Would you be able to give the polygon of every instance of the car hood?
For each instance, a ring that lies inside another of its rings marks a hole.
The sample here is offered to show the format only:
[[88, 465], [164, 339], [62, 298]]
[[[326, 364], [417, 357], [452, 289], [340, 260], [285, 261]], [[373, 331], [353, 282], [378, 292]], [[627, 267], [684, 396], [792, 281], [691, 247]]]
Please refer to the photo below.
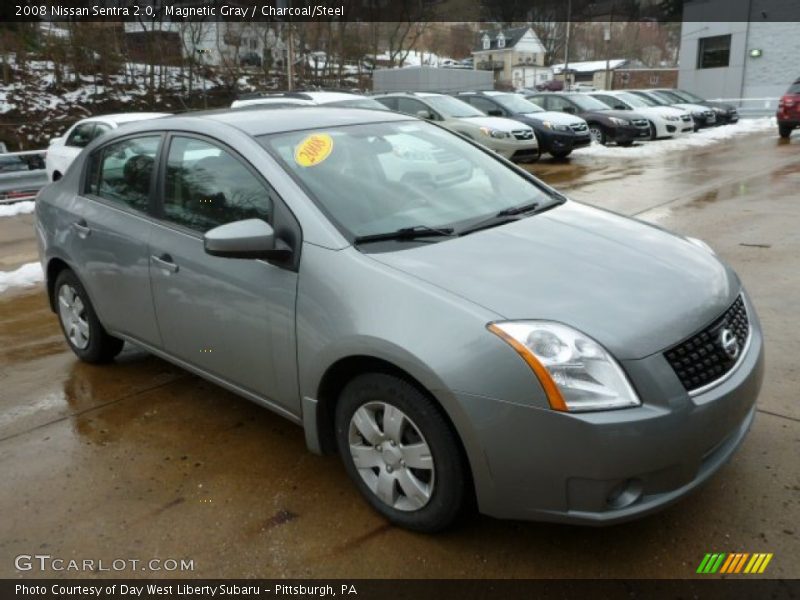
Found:
[[522, 129], [529, 129], [530, 127], [515, 120], [499, 117], [495, 117], [487, 116], [479, 117], [475, 117], [461, 118], [455, 119], [478, 127], [488, 127], [505, 132], [509, 132]]
[[737, 275], [712, 254], [684, 239], [654, 226], [570, 201], [562, 205], [519, 221], [439, 243], [428, 244], [404, 251], [370, 254], [373, 259], [483, 306], [505, 320], [539, 319], [563, 322], [597, 339], [619, 359], [637, 359], [664, 350], [709, 324], [732, 303], [740, 289]]
[[711, 110], [709, 107], [701, 105], [689, 103], [679, 103], [672, 106], [684, 109], [688, 111], [693, 113], [697, 112], [704, 113]]
[[541, 122], [549, 121], [557, 125], [565, 125], [569, 126], [576, 125], [586, 122], [581, 118], [565, 113], [553, 111], [541, 111], [543, 112], [527, 113], [522, 114], [519, 116], [523, 117]]
[[720, 109], [728, 113], [736, 110], [736, 106], [722, 102], [710, 101], [705, 101], [703, 105], [711, 108], [715, 108]]
[[592, 118], [607, 119], [613, 117], [628, 120], [640, 119], [644, 117], [636, 111], [611, 109], [607, 110], [586, 111], [580, 115], [583, 119]]

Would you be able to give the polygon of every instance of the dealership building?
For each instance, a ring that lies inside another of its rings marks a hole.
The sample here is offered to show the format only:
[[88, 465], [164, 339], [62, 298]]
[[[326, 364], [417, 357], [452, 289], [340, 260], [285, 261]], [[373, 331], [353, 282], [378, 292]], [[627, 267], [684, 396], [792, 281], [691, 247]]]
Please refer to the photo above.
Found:
[[[678, 86], [710, 99], [742, 99], [741, 106], [745, 111], [760, 112], [774, 112], [778, 99], [793, 81], [800, 77], [796, 59], [800, 54], [800, 23], [793, 21], [782, 21], [783, 17], [790, 18], [796, 11], [795, 0], [752, 0], [746, 3], [733, 3], [729, 0], [706, 0], [702, 2], [684, 2], [679, 61]], [[723, 16], [734, 20], [726, 22], [713, 21]]]

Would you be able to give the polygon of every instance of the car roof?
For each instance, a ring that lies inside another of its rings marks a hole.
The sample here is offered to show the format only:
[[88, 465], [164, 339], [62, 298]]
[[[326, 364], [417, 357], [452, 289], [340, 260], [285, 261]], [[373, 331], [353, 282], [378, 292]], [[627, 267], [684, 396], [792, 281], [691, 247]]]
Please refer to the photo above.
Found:
[[230, 107], [234, 108], [261, 104], [262, 105], [270, 104], [287, 105], [309, 105], [313, 104], [310, 100], [289, 96], [277, 95], [275, 96], [267, 96], [254, 98], [238, 99], [233, 101]]
[[343, 92], [321, 91], [303, 91], [302, 94], [308, 97], [312, 101], [321, 103], [341, 101], [346, 100], [350, 100], [363, 97], [361, 95]]
[[255, 106], [247, 110], [227, 109], [189, 113], [167, 117], [159, 120], [159, 127], [169, 128], [174, 121], [176, 125], [185, 120], [195, 121], [209, 119], [237, 128], [252, 136], [266, 135], [274, 133], [372, 123], [416, 120], [415, 118], [399, 113], [358, 108], [343, 108], [319, 106], [303, 106], [276, 108], [259, 108]]

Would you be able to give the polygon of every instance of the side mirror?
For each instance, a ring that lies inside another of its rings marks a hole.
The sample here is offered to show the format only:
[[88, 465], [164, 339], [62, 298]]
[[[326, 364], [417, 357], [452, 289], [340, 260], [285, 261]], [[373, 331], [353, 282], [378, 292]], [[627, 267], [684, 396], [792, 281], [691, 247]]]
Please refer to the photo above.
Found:
[[491, 109], [486, 113], [490, 116], [501, 117], [503, 116], [503, 111], [499, 109]]
[[420, 118], [428, 120], [432, 120], [433, 118], [432, 114], [427, 110], [419, 110], [416, 112], [416, 116], [420, 117]]
[[257, 219], [247, 219], [219, 226], [208, 231], [204, 236], [204, 248], [206, 253], [213, 256], [229, 258], [283, 260], [289, 258], [292, 253], [291, 248], [284, 242], [275, 236], [273, 228], [263, 220]]
[[571, 114], [575, 114], [575, 108], [571, 106], [566, 106], [563, 108], [563, 112]]

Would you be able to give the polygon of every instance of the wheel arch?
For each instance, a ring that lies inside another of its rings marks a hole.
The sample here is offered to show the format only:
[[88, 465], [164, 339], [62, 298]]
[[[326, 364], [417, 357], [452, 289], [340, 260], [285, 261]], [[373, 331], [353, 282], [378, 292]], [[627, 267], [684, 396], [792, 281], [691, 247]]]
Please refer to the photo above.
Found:
[[47, 263], [45, 274], [46, 290], [49, 304], [52, 312], [56, 312], [55, 296], [54, 292], [55, 282], [61, 272], [65, 270], [70, 270], [74, 271], [66, 261], [58, 257], [52, 257]]

